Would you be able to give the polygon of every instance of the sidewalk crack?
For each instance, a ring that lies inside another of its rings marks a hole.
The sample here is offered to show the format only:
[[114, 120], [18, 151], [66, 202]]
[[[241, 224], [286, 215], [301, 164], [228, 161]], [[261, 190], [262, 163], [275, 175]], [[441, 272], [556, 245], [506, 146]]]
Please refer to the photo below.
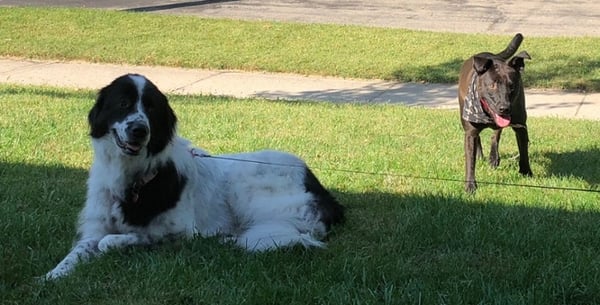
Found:
[[224, 74], [228, 73], [226, 72], [218, 72], [202, 78], [200, 78], [195, 80], [189, 83], [173, 89], [168, 92], [171, 93], [177, 93], [182, 91], [186, 88], [193, 85], [197, 84], [204, 81], [215, 77]]

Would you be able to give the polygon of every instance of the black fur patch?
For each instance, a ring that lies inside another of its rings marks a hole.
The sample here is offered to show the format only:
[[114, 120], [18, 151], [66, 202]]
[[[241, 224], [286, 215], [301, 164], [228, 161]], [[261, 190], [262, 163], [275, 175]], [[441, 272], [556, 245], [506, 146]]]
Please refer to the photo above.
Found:
[[[121, 206], [125, 223], [136, 226], [146, 226], [158, 215], [174, 207], [180, 199], [181, 193], [187, 182], [187, 178], [178, 173], [173, 162], [169, 160], [166, 164], [159, 168], [155, 177], [138, 190], [137, 199], [135, 202], [129, 201], [122, 201]], [[132, 198], [131, 194], [126, 194], [125, 198]]]
[[306, 168], [306, 172], [304, 182], [305, 188], [307, 192], [314, 194], [316, 207], [320, 217], [320, 219], [325, 225], [328, 231], [333, 225], [343, 222], [344, 218], [344, 206], [340, 205], [336, 199], [325, 189], [309, 168]]

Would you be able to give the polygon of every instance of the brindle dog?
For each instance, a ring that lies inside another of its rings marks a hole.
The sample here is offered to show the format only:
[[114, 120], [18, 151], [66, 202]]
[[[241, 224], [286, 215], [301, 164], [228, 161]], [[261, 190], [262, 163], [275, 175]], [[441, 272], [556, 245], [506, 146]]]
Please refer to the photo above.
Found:
[[519, 47], [523, 39], [522, 34], [516, 34], [506, 49], [497, 54], [486, 52], [477, 54], [465, 61], [460, 72], [458, 92], [461, 120], [464, 131], [465, 169], [465, 191], [474, 192], [477, 187], [475, 176], [475, 164], [477, 156], [483, 158], [480, 133], [484, 128], [490, 128], [494, 130], [491, 140], [491, 147], [489, 159], [490, 164], [494, 169], [499, 165], [500, 161], [498, 146], [503, 127], [511, 126], [515, 132], [519, 151], [519, 173], [528, 176], [532, 176], [528, 155], [528, 132], [526, 126], [527, 117], [525, 103], [525, 97], [521, 77], [521, 73], [525, 66], [524, 59], [531, 59], [527, 52], [523, 51], [511, 58]]

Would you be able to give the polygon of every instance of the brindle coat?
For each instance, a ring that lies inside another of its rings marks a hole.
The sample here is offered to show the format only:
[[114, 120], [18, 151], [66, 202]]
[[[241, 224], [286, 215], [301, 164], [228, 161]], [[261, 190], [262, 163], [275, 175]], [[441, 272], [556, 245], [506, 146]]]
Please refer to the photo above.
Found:
[[[524, 70], [524, 59], [531, 59], [527, 52], [523, 51], [511, 58], [520, 46], [523, 38], [522, 34], [516, 34], [505, 50], [497, 54], [486, 52], [477, 54], [465, 61], [461, 69], [459, 80], [458, 95], [462, 125], [464, 130], [465, 170], [465, 191], [474, 192], [477, 187], [475, 176], [475, 165], [477, 156], [483, 157], [479, 133], [486, 128], [490, 128], [494, 130], [491, 140], [489, 163], [495, 169], [500, 163], [498, 147], [502, 129], [510, 124], [516, 134], [519, 153], [519, 173], [528, 176], [532, 176], [528, 155], [528, 132], [526, 126], [527, 115], [525, 105], [525, 97], [520, 73]], [[481, 113], [476, 113], [478, 109]]]

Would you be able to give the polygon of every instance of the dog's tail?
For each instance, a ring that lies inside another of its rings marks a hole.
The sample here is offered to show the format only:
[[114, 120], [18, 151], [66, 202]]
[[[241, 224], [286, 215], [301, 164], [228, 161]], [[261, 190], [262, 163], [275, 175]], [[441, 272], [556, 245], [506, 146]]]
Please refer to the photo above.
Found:
[[504, 50], [497, 54], [496, 55], [504, 60], [508, 60], [518, 49], [523, 39], [523, 35], [521, 33], [517, 33], [513, 38], [509, 44]]

